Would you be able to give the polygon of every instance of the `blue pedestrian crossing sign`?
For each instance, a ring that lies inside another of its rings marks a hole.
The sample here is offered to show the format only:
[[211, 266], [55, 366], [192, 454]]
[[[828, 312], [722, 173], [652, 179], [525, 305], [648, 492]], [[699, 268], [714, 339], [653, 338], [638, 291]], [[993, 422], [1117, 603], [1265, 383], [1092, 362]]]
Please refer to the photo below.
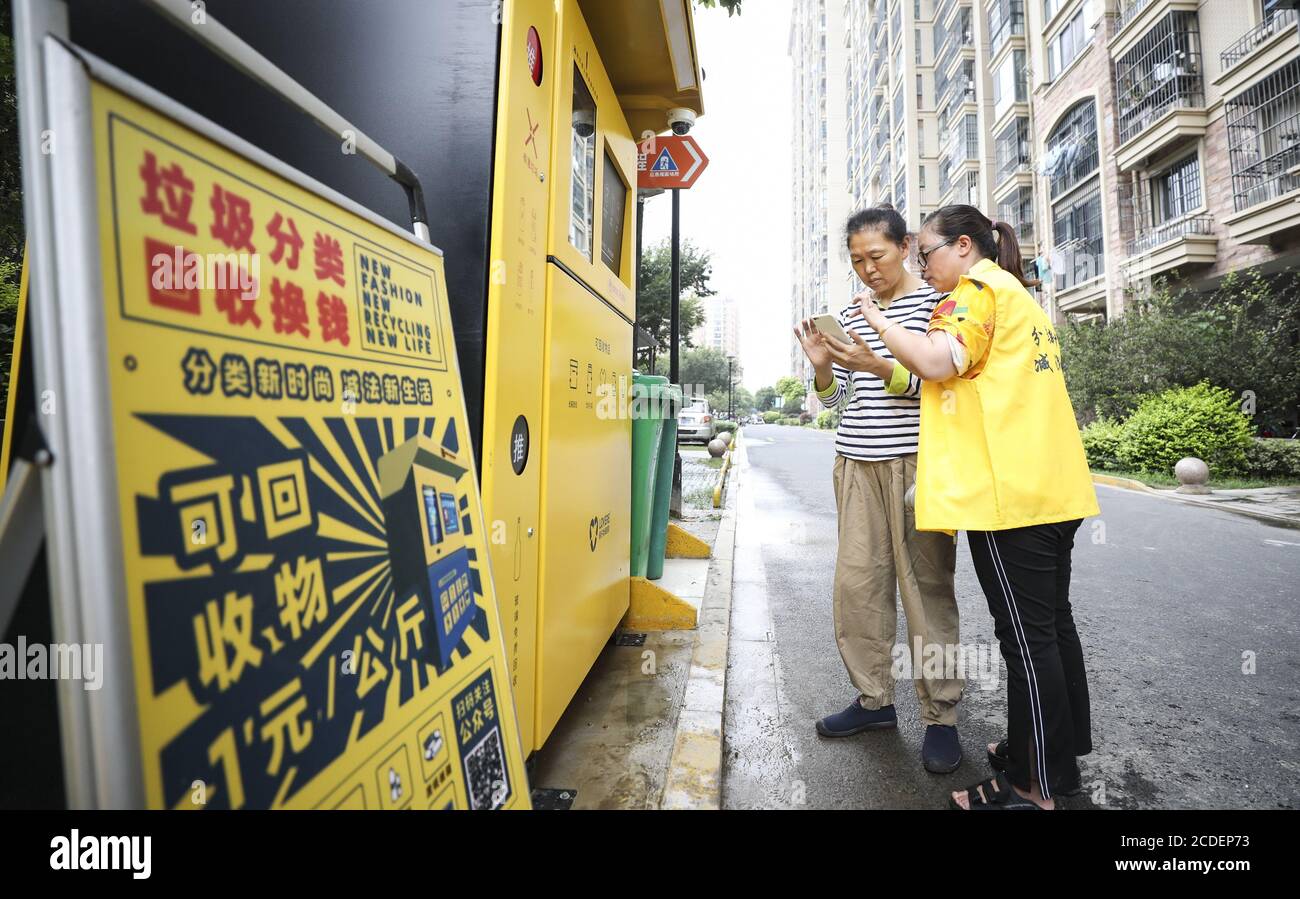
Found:
[[650, 170], [654, 172], [679, 172], [678, 167], [667, 147], [664, 146]]

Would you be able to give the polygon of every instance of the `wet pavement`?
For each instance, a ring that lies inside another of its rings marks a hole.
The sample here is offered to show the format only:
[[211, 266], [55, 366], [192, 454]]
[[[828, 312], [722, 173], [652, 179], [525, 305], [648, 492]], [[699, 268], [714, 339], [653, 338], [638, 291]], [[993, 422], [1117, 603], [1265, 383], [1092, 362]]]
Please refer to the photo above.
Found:
[[[1290, 530], [1210, 508], [1166, 501], [1163, 497], [1098, 486], [1102, 515], [1083, 524], [1076, 540], [1072, 597], [1090, 681], [1095, 752], [1079, 760], [1086, 792], [1061, 804], [1067, 808], [1300, 808], [1300, 535]], [[1003, 673], [989, 614], [962, 536], [955, 579], [964, 643], [990, 652], [996, 663], [997, 689], [983, 689], [970, 672], [958, 719], [966, 760], [952, 775], [931, 775], [920, 766], [921, 727], [911, 684], [900, 684], [896, 694], [899, 728], [841, 739], [820, 738], [812, 727], [816, 718], [843, 708], [855, 695], [833, 641], [831, 589], [837, 543], [830, 470], [834, 453], [832, 433], [773, 425], [746, 427], [745, 487], [739, 497], [724, 739], [723, 804], [731, 808], [942, 808], [949, 792], [990, 776], [983, 747], [1003, 736], [1005, 705]]]

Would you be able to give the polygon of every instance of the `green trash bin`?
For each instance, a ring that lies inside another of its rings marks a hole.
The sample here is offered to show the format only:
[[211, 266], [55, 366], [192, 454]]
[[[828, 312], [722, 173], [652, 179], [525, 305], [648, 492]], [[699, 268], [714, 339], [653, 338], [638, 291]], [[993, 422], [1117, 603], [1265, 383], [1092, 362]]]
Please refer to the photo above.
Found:
[[664, 420], [655, 475], [654, 501], [650, 526], [650, 541], [646, 575], [647, 579], [653, 580], [661, 578], [663, 573], [670, 502], [677, 452], [678, 414], [682, 406], [683, 392], [679, 385], [668, 385], [660, 389], [666, 394], [667, 401], [658, 405]]
[[665, 421], [662, 412], [662, 392], [668, 384], [667, 377], [634, 373], [632, 387], [632, 473], [630, 575], [645, 577], [650, 550], [654, 502], [656, 495], [657, 469]]

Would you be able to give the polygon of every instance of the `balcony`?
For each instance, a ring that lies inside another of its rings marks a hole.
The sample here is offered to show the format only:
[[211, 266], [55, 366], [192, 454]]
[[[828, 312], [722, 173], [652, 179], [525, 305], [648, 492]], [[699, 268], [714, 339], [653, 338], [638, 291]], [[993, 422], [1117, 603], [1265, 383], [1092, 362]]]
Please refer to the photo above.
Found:
[[1279, 9], [1238, 39], [1220, 54], [1221, 72], [1215, 80], [1225, 98], [1242, 92], [1271, 72], [1300, 56], [1300, 34], [1297, 30], [1297, 11], [1293, 9]]
[[1216, 261], [1218, 239], [1213, 230], [1213, 219], [1208, 216], [1187, 216], [1143, 230], [1141, 235], [1126, 244], [1126, 258], [1122, 264], [1128, 278], [1140, 278], [1171, 270], [1211, 265]]
[[1150, 4], [1150, 0], [1121, 0], [1120, 8], [1116, 17], [1115, 28], [1117, 33], [1122, 31]]
[[1141, 37], [1115, 65], [1115, 83], [1119, 144], [1116, 159], [1121, 171], [1137, 167], [1153, 154], [1186, 140], [1204, 135], [1208, 122], [1201, 69], [1199, 29], [1195, 13], [1172, 12]]
[[[967, 80], [964, 87], [960, 87], [954, 90], [950, 91], [951, 97], [946, 107], [946, 113], [949, 123], [957, 117], [961, 107], [965, 104], [975, 102], [975, 88], [973, 80]], [[955, 81], [960, 84], [964, 79], [961, 75]]]
[[1159, 21], [1170, 13], [1177, 11], [1195, 13], [1200, 5], [1199, 0], [1120, 0], [1118, 12], [1115, 19], [1115, 30], [1109, 41], [1109, 50], [1112, 58], [1118, 59], [1124, 55]]
[[977, 121], [975, 115], [968, 115], [960, 126], [953, 128], [953, 135], [946, 154], [949, 172], [955, 174], [968, 160], [979, 160], [979, 138]]
[[1300, 63], [1299, 59], [1263, 78], [1249, 89], [1225, 101], [1229, 158], [1231, 167], [1234, 213], [1223, 219], [1232, 238], [1245, 243], [1269, 244], [1279, 233], [1300, 227]]
[[1074, 311], [1095, 309], [1098, 305], [1104, 310], [1106, 301], [1105, 248], [1101, 232], [1098, 230], [1090, 234], [1055, 243], [1050, 254], [1050, 263], [1057, 301], [1060, 309]]
[[934, 12], [933, 21], [937, 27], [945, 22], [955, 5], [956, 0], [941, 0], [936, 5]]
[[1012, 36], [1024, 34], [1025, 21], [1023, 0], [996, 0], [989, 10], [990, 50], [990, 60], [996, 60], [999, 52], [1010, 40]]

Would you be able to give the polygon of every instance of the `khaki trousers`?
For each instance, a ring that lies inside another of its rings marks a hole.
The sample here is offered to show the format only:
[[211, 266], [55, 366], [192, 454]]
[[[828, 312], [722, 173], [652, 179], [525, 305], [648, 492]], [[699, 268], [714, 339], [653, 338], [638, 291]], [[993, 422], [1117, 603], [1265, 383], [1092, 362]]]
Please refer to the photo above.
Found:
[[901, 597], [906, 623], [908, 658], [924, 724], [956, 725], [956, 705], [965, 686], [961, 678], [936, 676], [956, 672], [926, 669], [914, 651], [918, 637], [923, 647], [940, 644], [944, 657], [955, 658], [959, 651], [959, 617], [954, 592], [955, 544], [951, 536], [938, 532], [916, 532], [913, 511], [905, 507], [904, 494], [915, 481], [916, 458], [915, 454], [889, 460], [860, 461], [837, 456], [833, 471], [838, 517], [839, 543], [833, 590], [834, 625], [838, 647], [854, 686], [860, 691], [864, 708], [877, 709], [894, 703], [893, 649], [897, 633], [896, 594]]

